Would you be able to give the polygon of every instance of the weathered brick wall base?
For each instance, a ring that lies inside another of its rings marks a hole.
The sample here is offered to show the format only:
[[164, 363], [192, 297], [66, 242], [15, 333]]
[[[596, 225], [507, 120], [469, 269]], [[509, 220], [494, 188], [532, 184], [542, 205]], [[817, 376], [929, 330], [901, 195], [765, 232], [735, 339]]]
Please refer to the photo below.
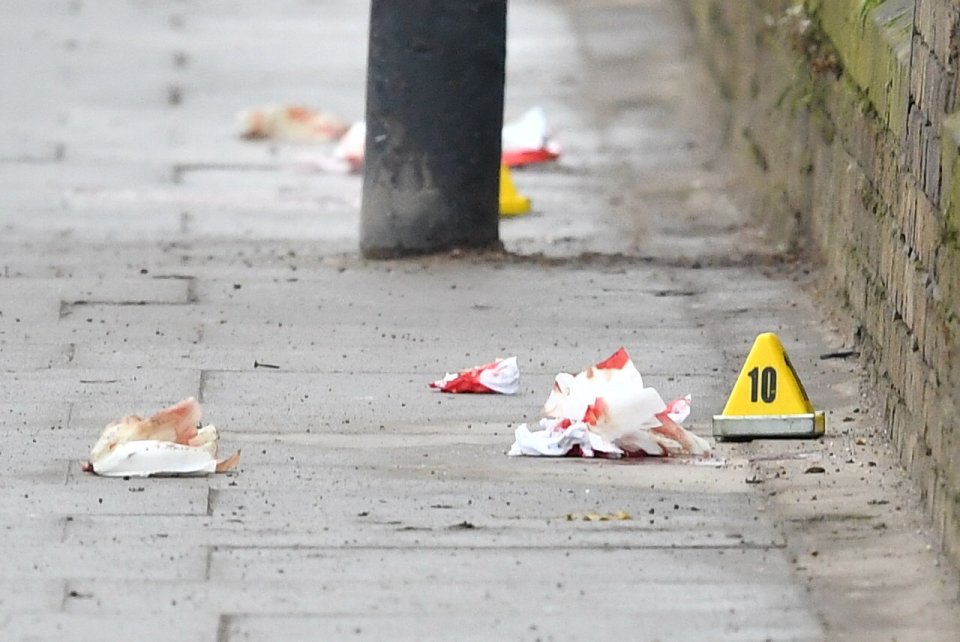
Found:
[[960, 0], [685, 0], [721, 92], [733, 103], [731, 131], [757, 181], [754, 215], [782, 238], [805, 244], [823, 258], [826, 269], [860, 326], [861, 342], [886, 400], [887, 424], [903, 460], [919, 481], [926, 502], [942, 534], [945, 551], [960, 565], [960, 403], [960, 141], [957, 74], [960, 67]]

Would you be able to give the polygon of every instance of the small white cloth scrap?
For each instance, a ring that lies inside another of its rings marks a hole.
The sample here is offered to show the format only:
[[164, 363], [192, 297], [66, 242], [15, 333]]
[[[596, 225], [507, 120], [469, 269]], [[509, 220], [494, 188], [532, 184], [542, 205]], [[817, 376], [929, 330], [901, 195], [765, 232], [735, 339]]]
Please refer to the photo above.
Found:
[[429, 383], [430, 387], [448, 393], [494, 393], [510, 395], [519, 393], [520, 379], [520, 374], [516, 356], [506, 358], [499, 358], [490, 363], [452, 374], [448, 372], [442, 379]]
[[624, 456], [668, 456], [684, 454], [709, 457], [711, 449], [707, 441], [679, 425], [689, 416], [691, 396], [684, 396], [666, 404], [654, 388], [644, 387], [641, 375], [623, 347], [612, 356], [574, 376], [566, 373], [558, 373], [551, 392], [543, 408], [544, 419], [540, 423], [540, 430], [532, 431], [524, 423], [515, 430], [515, 441], [509, 452], [510, 456], [601, 456], [613, 458]]
[[516, 167], [554, 160], [560, 156], [561, 150], [559, 143], [554, 139], [548, 126], [546, 116], [542, 107], [537, 106], [528, 110], [516, 119], [505, 123], [502, 129], [502, 162], [511, 167]]

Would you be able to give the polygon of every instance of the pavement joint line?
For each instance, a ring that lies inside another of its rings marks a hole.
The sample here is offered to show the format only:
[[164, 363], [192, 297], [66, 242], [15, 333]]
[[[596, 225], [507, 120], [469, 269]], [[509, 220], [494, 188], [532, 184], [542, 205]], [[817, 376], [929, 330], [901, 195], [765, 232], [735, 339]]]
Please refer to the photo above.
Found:
[[63, 581], [61, 601], [59, 607], [58, 612], [62, 613], [65, 612], [67, 602], [70, 598], [71, 588], [71, 579], [67, 579]]
[[190, 304], [194, 304], [199, 302], [199, 297], [197, 291], [196, 292], [197, 279], [196, 277], [192, 277], [187, 279], [186, 303]]
[[206, 581], [210, 581], [212, 577], [213, 554], [216, 549], [216, 545], [207, 545], [204, 562], [204, 568], [203, 579]]
[[188, 173], [206, 171], [278, 171], [282, 168], [278, 164], [258, 163], [199, 162], [195, 163], [174, 163], [171, 167], [171, 182], [176, 185], [182, 184], [184, 178]]
[[70, 460], [65, 460], [64, 463], [65, 470], [64, 473], [64, 487], [69, 486], [71, 481], [74, 479], [75, 472], [74, 471], [74, 466], [77, 466], [79, 469], [79, 462]]
[[[135, 513], [127, 512], [123, 513], [103, 512], [87, 513], [79, 511], [73, 511], [67, 516], [73, 518], [74, 522], [78, 519], [97, 518], [106, 517], [115, 518], [119, 517], [128, 518], [135, 521], [144, 518], [167, 518], [178, 517], [205, 518], [210, 517], [204, 512], [149, 512]], [[135, 479], [142, 480], [142, 478], [132, 478], [125, 482], [122, 477], [113, 478], [119, 483], [129, 483], [134, 481]]]
[[[435, 544], [414, 542], [410, 544], [384, 545], [353, 544], [293, 545], [233, 545], [210, 545], [213, 552], [250, 550], [261, 551], [417, 551], [425, 550], [504, 551], [541, 551], [545, 552], [570, 551], [585, 551], [611, 553], [627, 550], [686, 551], [696, 550], [711, 551], [766, 550], [780, 550], [786, 548], [786, 542], [773, 542], [766, 544], [748, 542], [737, 544], [716, 544], [672, 545], [660, 544], [640, 545], [628, 544], [602, 545], [592, 544], [555, 546], [504, 544], [477, 545], [465, 544]], [[428, 528], [421, 531], [425, 534], [445, 531], [445, 528], [436, 529]], [[481, 532], [489, 529], [478, 527]]]
[[197, 302], [189, 300], [189, 290], [187, 300], [181, 301], [165, 301], [131, 300], [114, 301], [106, 300], [91, 300], [61, 301], [60, 306], [60, 318], [63, 319], [69, 316], [73, 313], [75, 308], [80, 308], [88, 306], [121, 307], [145, 307], [149, 306], [166, 307], [184, 306], [192, 304]]
[[234, 615], [229, 613], [220, 613], [218, 617], [218, 622], [216, 634], [216, 642], [229, 642], [230, 634], [230, 629]]
[[196, 398], [198, 402], [202, 404], [204, 401], [204, 397], [206, 385], [207, 377], [209, 370], [205, 369], [201, 369], [200, 372]]
[[65, 515], [62, 519], [62, 525], [60, 537], [60, 543], [66, 542], [70, 528], [70, 525], [73, 521], [73, 516]]
[[[70, 429], [72, 425], [73, 415], [74, 409], [77, 402], [68, 402], [67, 416], [65, 422], [65, 428]], [[75, 344], [73, 344], [75, 348]]]

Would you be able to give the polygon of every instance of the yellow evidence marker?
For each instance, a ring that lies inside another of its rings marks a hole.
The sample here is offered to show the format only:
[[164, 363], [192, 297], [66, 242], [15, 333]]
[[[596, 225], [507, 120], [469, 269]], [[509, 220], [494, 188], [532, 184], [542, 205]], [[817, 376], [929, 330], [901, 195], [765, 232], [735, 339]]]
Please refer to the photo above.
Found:
[[741, 371], [721, 415], [713, 416], [713, 435], [720, 440], [746, 440], [758, 438], [815, 438], [823, 435], [825, 430], [825, 413], [815, 411], [776, 333], [764, 333], [757, 337]]
[[499, 212], [501, 216], [515, 216], [524, 214], [529, 212], [531, 208], [531, 203], [530, 199], [521, 195], [513, 182], [506, 164], [501, 164], [500, 168], [499, 199]]

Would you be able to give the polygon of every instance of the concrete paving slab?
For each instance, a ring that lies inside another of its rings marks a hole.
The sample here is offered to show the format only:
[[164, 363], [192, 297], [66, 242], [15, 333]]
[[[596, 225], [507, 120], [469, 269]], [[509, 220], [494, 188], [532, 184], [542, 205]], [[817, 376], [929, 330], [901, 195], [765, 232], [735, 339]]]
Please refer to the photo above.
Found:
[[100, 543], [87, 542], [83, 544], [63, 543], [54, 546], [44, 543], [25, 543], [14, 557], [5, 557], [0, 563], [5, 578], [9, 580], [24, 579], [30, 580], [42, 576], [54, 576], [80, 578], [142, 579], [147, 574], [154, 579], [201, 579], [205, 577], [207, 553], [205, 549], [181, 543], [168, 543], [150, 550], [142, 549], [121, 550], [110, 544], [109, 539], [100, 538]]
[[[475, 613], [451, 616], [431, 616], [428, 621], [422, 616], [381, 617], [353, 615], [290, 617], [266, 617], [244, 616], [228, 619], [228, 640], [254, 640], [266, 637], [293, 637], [319, 635], [335, 637], [355, 636], [382, 639], [386, 637], [414, 640], [442, 640], [451, 638], [477, 640], [495, 638], [569, 640], [587, 639], [596, 634], [599, 623], [590, 617], [579, 617], [569, 624], [561, 624], [552, 613], [531, 615], [478, 615]], [[749, 614], [738, 617], [733, 613], [734, 624], [723, 624], [709, 616], [687, 610], [665, 611], [663, 619], [643, 614], [621, 618], [610, 615], [602, 620], [603, 630], [611, 636], [628, 638], [637, 635], [638, 628], [653, 639], [701, 639], [705, 637], [718, 640], [759, 639], [782, 640], [820, 640], [821, 632], [817, 625], [805, 619], [802, 613], [788, 607], [778, 621], [756, 622]]]
[[2, 579], [0, 583], [0, 607], [7, 618], [12, 614], [25, 613], [40, 613], [56, 611], [60, 609], [67, 591], [65, 582], [61, 580]]
[[55, 613], [25, 613], [11, 615], [0, 620], [0, 634], [16, 640], [53, 640], [68, 637], [75, 640], [91, 641], [103, 638], [105, 626], [120, 638], [134, 638], [148, 642], [162, 642], [173, 637], [184, 642], [205, 641], [217, 638], [220, 625], [220, 618], [211, 614], [197, 614], [188, 621], [176, 615], [156, 616], [142, 613], [126, 616], [114, 616], [106, 626], [103, 617], [98, 615]]
[[[149, 611], [190, 613], [202, 610], [204, 604], [220, 605], [222, 609], [263, 616], [283, 616], [328, 612], [332, 619], [345, 612], [368, 613], [382, 617], [431, 607], [423, 592], [410, 590], [398, 592], [373, 582], [337, 583], [318, 583], [315, 578], [260, 579], [256, 586], [243, 581], [175, 582], [158, 581], [152, 583], [153, 596], [141, 583], [126, 581], [71, 581], [69, 589], [84, 597], [66, 600], [65, 609], [71, 613], [98, 614], [105, 616]], [[798, 598], [792, 587], [758, 579], [749, 586], [723, 584], [716, 586], [676, 579], [663, 582], [635, 578], [636, 595], [660, 591], [678, 594], [696, 594], [702, 606], [692, 606], [692, 610], [702, 612], [706, 604], [720, 613], [730, 609], [749, 611], [777, 601], [789, 602]], [[486, 611], [505, 613], [518, 611], [517, 596], [510, 590], [490, 592], [486, 588], [466, 583], [444, 585], [446, 609], [456, 611], [482, 603]], [[546, 579], [523, 602], [534, 603], [540, 594], [550, 602], [562, 600], [563, 585], [557, 586]], [[603, 594], [603, 584], [588, 583], [583, 586], [584, 594]], [[598, 604], [600, 611], [612, 610], [610, 605]]]
[[207, 513], [209, 490], [201, 480], [179, 480], [173, 483], [154, 480], [105, 480], [80, 471], [80, 458], [70, 461], [57, 460], [55, 470], [48, 475], [40, 476], [20, 475], [15, 479], [3, 477], [8, 490], [0, 500], [0, 509], [6, 515], [35, 514], [45, 511], [55, 515], [100, 514], [192, 514], [203, 515]]
[[115, 418], [128, 414], [123, 408], [136, 407], [146, 397], [178, 400], [186, 396], [195, 395], [199, 389], [200, 371], [184, 370], [143, 370], [131, 369], [126, 371], [89, 369], [51, 369], [49, 370], [8, 373], [0, 371], [0, 400], [7, 402], [38, 402], [51, 399], [62, 401], [107, 401], [115, 405], [121, 413]]
[[[51, 344], [47, 345], [41, 344], [16, 343], [10, 344], [0, 340], [0, 345], [5, 363], [10, 364], [9, 369], [15, 368], [22, 371], [49, 369], [63, 367], [72, 361], [75, 347], [71, 344]], [[1, 329], [0, 337], [4, 336]]]

